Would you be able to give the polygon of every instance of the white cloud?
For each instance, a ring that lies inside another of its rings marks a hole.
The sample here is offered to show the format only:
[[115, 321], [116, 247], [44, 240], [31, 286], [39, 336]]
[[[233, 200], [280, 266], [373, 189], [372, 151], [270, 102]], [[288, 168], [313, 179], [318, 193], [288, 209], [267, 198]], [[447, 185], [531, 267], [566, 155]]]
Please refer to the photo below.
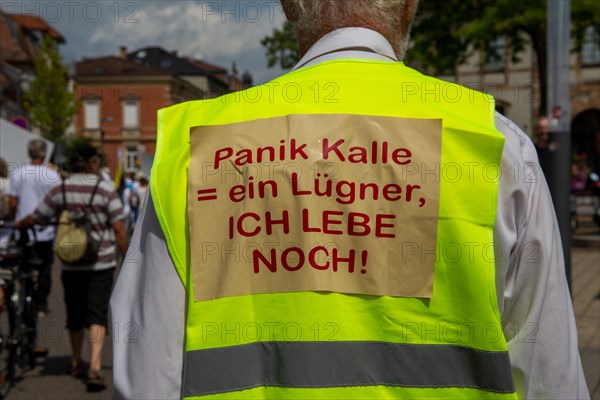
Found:
[[259, 83], [274, 76], [276, 71], [267, 71], [265, 53], [259, 41], [265, 36], [271, 33], [275, 27], [280, 27], [284, 19], [277, 2], [269, 1], [229, 1], [225, 2], [171, 1], [144, 1], [135, 3], [137, 8], [125, 19], [122, 13], [120, 22], [104, 21], [101, 29], [94, 29], [88, 36], [89, 47], [103, 50], [109, 54], [116, 54], [119, 46], [125, 45], [130, 50], [142, 47], [158, 45], [169, 51], [177, 50], [180, 55], [203, 55], [206, 61], [229, 67], [234, 60], [241, 70], [249, 69]]
[[252, 73], [257, 83], [262, 83], [282, 73], [276, 69], [267, 69], [265, 51], [259, 41], [274, 29], [282, 25], [284, 18], [277, 0], [235, 0], [215, 1], [183, 0], [103, 1], [81, 0], [69, 1], [21, 0], [16, 1], [2, 0], [0, 6], [3, 11], [35, 15], [44, 19], [61, 32], [68, 43], [60, 48], [66, 60], [71, 62], [83, 59], [118, 54], [119, 46], [126, 46], [130, 51], [147, 46], [160, 46], [170, 51], [176, 50], [180, 55], [203, 56], [206, 61], [229, 68], [234, 60], [241, 72], [247, 69]]

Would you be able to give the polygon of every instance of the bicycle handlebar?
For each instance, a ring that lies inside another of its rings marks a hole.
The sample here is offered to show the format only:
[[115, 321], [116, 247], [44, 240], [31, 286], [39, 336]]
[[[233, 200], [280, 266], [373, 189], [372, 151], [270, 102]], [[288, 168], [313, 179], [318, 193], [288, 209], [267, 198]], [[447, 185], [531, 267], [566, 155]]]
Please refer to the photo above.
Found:
[[15, 225], [16, 225], [16, 221], [9, 221], [0, 219], [0, 230], [17, 230], [24, 231], [28, 230], [41, 231], [45, 229], [50, 226], [56, 226], [60, 223], [56, 220], [51, 221], [43, 225], [39, 224], [35, 224], [34, 227], [17, 229]]

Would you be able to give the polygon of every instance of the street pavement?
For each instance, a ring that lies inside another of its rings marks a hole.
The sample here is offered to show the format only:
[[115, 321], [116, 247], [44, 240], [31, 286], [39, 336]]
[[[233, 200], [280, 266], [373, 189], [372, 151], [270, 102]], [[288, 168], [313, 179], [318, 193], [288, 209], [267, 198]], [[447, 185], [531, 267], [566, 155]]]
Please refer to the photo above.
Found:
[[[22, 378], [10, 391], [6, 400], [32, 400], [36, 399], [59, 400], [79, 400], [83, 399], [96, 400], [110, 399], [112, 394], [112, 340], [108, 336], [102, 358], [102, 373], [110, 386], [102, 392], [88, 393], [84, 381], [72, 377], [66, 373], [68, 368], [71, 354], [68, 331], [65, 326], [66, 314], [63, 299], [63, 291], [60, 276], [60, 267], [55, 263], [52, 276], [52, 289], [49, 300], [50, 311], [47, 317], [39, 320], [38, 333], [38, 344], [47, 348], [49, 352], [47, 359], [40, 361], [35, 369], [26, 372]], [[84, 344], [84, 360], [89, 361], [89, 350], [87, 344]]]
[[[53, 269], [53, 284], [50, 299], [50, 314], [39, 322], [39, 344], [48, 348], [50, 355], [34, 369], [28, 371], [7, 396], [7, 400], [62, 399], [60, 400], [81, 399], [98, 400], [111, 398], [112, 390], [112, 339], [108, 338], [104, 351], [102, 372], [105, 376], [110, 387], [101, 392], [87, 393], [85, 383], [66, 374], [70, 357], [70, 349], [68, 331], [64, 328], [65, 316], [62, 287], [59, 268], [56, 264]], [[591, 232], [575, 238], [572, 250], [573, 299], [578, 328], [581, 355], [587, 382], [593, 400], [600, 400], [600, 232]], [[89, 360], [87, 345], [84, 349], [84, 359]], [[127, 332], [120, 328], [119, 332], [125, 336]]]

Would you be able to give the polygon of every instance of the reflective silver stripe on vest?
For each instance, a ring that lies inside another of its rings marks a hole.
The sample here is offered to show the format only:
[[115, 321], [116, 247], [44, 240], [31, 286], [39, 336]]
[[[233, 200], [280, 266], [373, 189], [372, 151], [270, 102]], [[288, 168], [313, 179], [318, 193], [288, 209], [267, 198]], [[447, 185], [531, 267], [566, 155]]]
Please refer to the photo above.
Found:
[[188, 397], [236, 391], [263, 386], [302, 388], [316, 388], [383, 385], [392, 386], [443, 388], [448, 387], [465, 387], [503, 393], [515, 392], [508, 352], [490, 352], [452, 345], [419, 345], [376, 342], [261, 342], [236, 346], [186, 352], [183, 388], [183, 396]]

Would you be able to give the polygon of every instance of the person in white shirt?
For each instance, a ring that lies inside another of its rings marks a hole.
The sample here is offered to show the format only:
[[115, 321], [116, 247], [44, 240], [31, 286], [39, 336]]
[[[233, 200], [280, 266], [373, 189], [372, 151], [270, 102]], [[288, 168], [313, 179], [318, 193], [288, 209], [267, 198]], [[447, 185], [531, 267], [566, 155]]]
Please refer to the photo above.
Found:
[[[507, 341], [515, 385], [519, 398], [585, 399], [589, 397], [580, 361], [574, 315], [566, 281], [560, 237], [546, 180], [540, 175], [533, 180], [523, 179], [524, 171], [519, 180], [509, 173], [501, 174], [494, 237], [500, 252], [496, 260], [496, 287], [503, 331]], [[115, 398], [179, 398], [182, 392], [182, 366], [184, 351], [186, 293], [169, 254], [151, 196], [143, 208], [130, 248], [113, 293], [111, 305], [115, 335], [132, 334], [129, 341], [115, 340], [113, 347]], [[302, 19], [303, 24], [298, 25], [301, 59], [294, 69], [304, 68], [333, 59], [373, 59], [399, 63], [403, 55], [403, 51], [397, 51], [399, 38], [407, 42], [407, 32], [398, 32], [397, 26], [381, 26], [379, 21], [339, 19], [334, 22], [325, 18]], [[502, 169], [508, 171], [515, 166], [538, 164], [535, 148], [529, 138], [513, 122], [496, 113], [496, 127], [506, 138], [501, 163]], [[302, 14], [299, 4], [326, 8], [337, 2], [289, 0], [282, 2]], [[393, 0], [379, 2], [361, 1], [359, 7], [377, 7], [378, 2], [389, 4]], [[407, 0], [397, 0], [398, 10], [402, 10]], [[535, 257], [531, 257], [531, 245], [535, 246]]]
[[[32, 213], [43, 199], [51, 187], [60, 182], [61, 178], [56, 171], [44, 163], [47, 153], [47, 143], [40, 139], [33, 139], [28, 144], [28, 154], [31, 160], [29, 164], [21, 165], [10, 175], [9, 196], [9, 204], [15, 215], [15, 219], [19, 220]], [[54, 258], [53, 244], [55, 235], [55, 227], [49, 226], [35, 232], [35, 239], [30, 232], [30, 239], [35, 240], [34, 251], [44, 262], [37, 267], [39, 272], [34, 298], [34, 303], [40, 316], [44, 316], [48, 311], [48, 298], [51, 288], [51, 268]]]

